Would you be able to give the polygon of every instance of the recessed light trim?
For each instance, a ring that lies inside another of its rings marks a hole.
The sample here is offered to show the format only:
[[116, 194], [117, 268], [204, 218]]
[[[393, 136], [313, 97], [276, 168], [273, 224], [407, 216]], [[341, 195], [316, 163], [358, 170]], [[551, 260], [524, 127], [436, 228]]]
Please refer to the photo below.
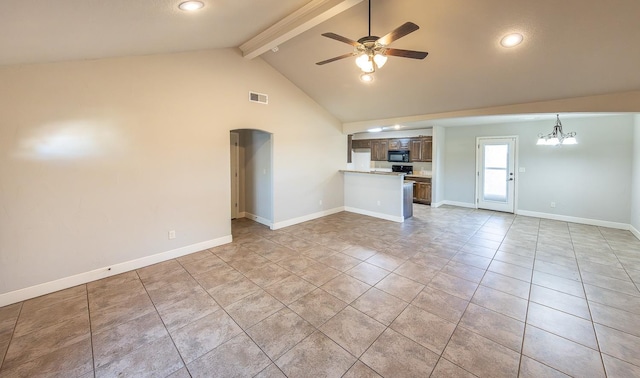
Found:
[[503, 47], [508, 48], [516, 46], [522, 43], [523, 39], [523, 35], [519, 33], [512, 33], [505, 36], [501, 39], [500, 43]]
[[200, 1], [185, 1], [181, 3], [180, 3], [178, 7], [180, 9], [184, 11], [196, 11], [201, 9], [204, 7], [204, 3]]

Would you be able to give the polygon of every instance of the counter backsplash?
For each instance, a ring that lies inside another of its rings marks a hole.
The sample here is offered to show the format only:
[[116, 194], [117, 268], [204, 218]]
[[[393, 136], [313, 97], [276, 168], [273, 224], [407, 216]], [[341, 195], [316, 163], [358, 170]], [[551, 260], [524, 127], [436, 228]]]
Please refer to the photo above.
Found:
[[[404, 163], [404, 165], [412, 165], [414, 174], [419, 174], [430, 175], [432, 171], [432, 162], [411, 162], [409, 163]], [[371, 161], [370, 166], [371, 170], [384, 171], [391, 171], [391, 166], [398, 163], [383, 162], [381, 161]]]

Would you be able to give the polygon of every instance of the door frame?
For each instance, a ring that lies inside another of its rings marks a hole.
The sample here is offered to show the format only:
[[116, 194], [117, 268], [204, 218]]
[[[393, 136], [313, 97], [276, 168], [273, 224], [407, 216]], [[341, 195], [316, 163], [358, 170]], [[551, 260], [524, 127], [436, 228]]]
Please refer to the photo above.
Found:
[[235, 219], [240, 218], [239, 204], [239, 189], [240, 185], [239, 168], [239, 133], [231, 131], [230, 134], [230, 177], [231, 185], [230, 189], [231, 193], [231, 198], [230, 202], [231, 208], [231, 219]]
[[517, 202], [519, 190], [519, 162], [519, 137], [516, 135], [511, 135], [509, 136], [490, 136], [476, 137], [476, 149], [475, 158], [476, 162], [475, 173], [475, 208], [479, 210], [480, 181], [480, 171], [481, 167], [480, 154], [480, 140], [503, 139], [514, 139], [514, 164], [513, 168], [514, 180], [513, 209], [513, 214], [517, 214], [518, 209]]

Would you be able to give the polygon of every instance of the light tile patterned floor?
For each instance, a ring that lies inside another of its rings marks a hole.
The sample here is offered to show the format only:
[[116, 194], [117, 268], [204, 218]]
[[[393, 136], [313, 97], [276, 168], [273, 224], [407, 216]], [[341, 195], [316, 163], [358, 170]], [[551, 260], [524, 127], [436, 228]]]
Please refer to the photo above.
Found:
[[415, 205], [414, 216], [402, 225], [349, 213], [341, 213], [276, 231], [247, 220], [233, 221], [233, 243], [5, 307], [0, 308], [0, 377], [29, 376], [100, 377], [123, 376], [186, 377], [342, 377], [562, 377], [640, 377], [640, 241], [626, 231], [451, 207], [433, 208]]

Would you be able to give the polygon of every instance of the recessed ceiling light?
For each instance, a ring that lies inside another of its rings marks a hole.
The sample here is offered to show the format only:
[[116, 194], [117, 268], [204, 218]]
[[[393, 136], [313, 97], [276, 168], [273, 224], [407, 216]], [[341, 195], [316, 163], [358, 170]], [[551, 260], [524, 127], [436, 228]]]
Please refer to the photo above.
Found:
[[505, 36], [501, 39], [500, 44], [504, 47], [513, 47], [520, 44], [523, 40], [523, 35], [518, 33], [513, 33]]
[[185, 11], [195, 11], [200, 9], [204, 7], [204, 3], [200, 1], [185, 1], [181, 3], [180, 3], [178, 7], [182, 10]]

